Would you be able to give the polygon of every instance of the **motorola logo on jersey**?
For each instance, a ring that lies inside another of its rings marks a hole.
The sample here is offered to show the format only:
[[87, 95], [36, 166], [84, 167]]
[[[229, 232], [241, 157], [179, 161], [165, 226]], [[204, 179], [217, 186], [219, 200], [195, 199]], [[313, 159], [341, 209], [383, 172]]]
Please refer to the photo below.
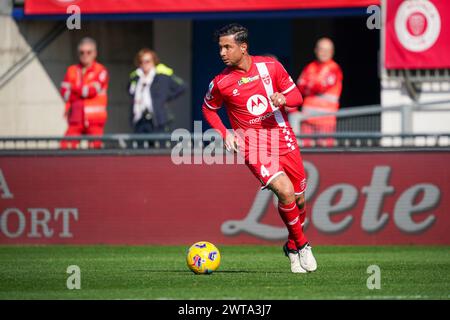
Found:
[[267, 98], [262, 95], [257, 94], [252, 96], [247, 100], [247, 108], [250, 113], [256, 116], [258, 116], [262, 114], [266, 111], [268, 106], [268, 102]]

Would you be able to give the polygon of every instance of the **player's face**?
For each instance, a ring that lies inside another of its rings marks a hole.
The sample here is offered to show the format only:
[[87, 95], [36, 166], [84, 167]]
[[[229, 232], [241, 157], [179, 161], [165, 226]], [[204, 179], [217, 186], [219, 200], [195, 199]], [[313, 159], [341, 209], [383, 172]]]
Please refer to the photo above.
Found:
[[224, 36], [220, 37], [219, 42], [220, 56], [225, 65], [230, 66], [237, 66], [243, 57], [246, 50], [246, 44], [238, 44], [235, 40], [233, 34], [228, 36]]

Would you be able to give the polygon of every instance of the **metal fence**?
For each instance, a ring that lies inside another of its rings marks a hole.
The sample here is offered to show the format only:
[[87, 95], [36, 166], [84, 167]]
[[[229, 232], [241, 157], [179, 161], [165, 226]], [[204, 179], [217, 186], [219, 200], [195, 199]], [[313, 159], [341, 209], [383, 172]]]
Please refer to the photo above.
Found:
[[[297, 135], [301, 134], [300, 128], [302, 123], [312, 119], [329, 116], [336, 117], [337, 121], [336, 132], [381, 132], [381, 116], [386, 114], [397, 113], [400, 120], [399, 129], [400, 133], [405, 134], [411, 133], [412, 123], [412, 113], [416, 111], [435, 112], [450, 112], [450, 101], [439, 101], [410, 105], [402, 105], [386, 107], [382, 107], [379, 105], [374, 105], [364, 106], [342, 109], [337, 112], [312, 112], [307, 114], [301, 113], [294, 113], [289, 115], [289, 121], [294, 130]], [[450, 123], [449, 125], [449, 133], [450, 131]]]
[[[183, 137], [183, 141], [169, 134], [117, 135], [70, 137], [0, 137], [0, 155], [20, 153], [41, 153], [62, 154], [67, 153], [74, 154], [80, 154], [96, 152], [105, 153], [109, 152], [169, 154], [176, 147], [183, 145], [184, 150], [191, 153], [202, 152], [209, 144], [211, 140], [205, 141], [201, 134]], [[298, 141], [303, 150], [348, 150], [355, 149], [364, 150], [371, 149], [375, 150], [416, 149], [450, 149], [450, 133], [444, 134], [385, 134], [369, 132], [342, 133], [306, 135], [297, 136]], [[332, 146], [323, 147], [321, 143], [324, 139], [332, 139], [334, 143]], [[77, 142], [77, 146], [62, 148], [62, 143], [70, 141]], [[303, 140], [313, 141], [312, 145], [304, 146]], [[217, 135], [214, 140], [219, 142], [219, 147], [222, 139]]]
[[[419, 148], [436, 149], [450, 148], [450, 130], [445, 133], [410, 133], [410, 115], [413, 111], [440, 112], [450, 111], [450, 101], [437, 102], [410, 106], [403, 106], [383, 107], [376, 105], [343, 109], [337, 112], [325, 112], [305, 115], [301, 113], [289, 114], [289, 120], [296, 134], [298, 142], [303, 149], [337, 149], [372, 148], [391, 149], [406, 148], [415, 149]], [[63, 153], [65, 152], [78, 153], [98, 151], [160, 153], [170, 153], [173, 148], [181, 144], [188, 149], [192, 148], [192, 152], [204, 148], [212, 141], [223, 144], [221, 137], [217, 133], [212, 139], [201, 132], [190, 132], [184, 129], [181, 139], [178, 130], [173, 133], [143, 134], [108, 134], [101, 136], [59, 137], [50, 136], [46, 137], [0, 137], [0, 154], [22, 151], [27, 152], [37, 152], [42, 151]], [[337, 118], [337, 126], [334, 132], [317, 132], [313, 134], [305, 134], [300, 132], [301, 122], [324, 116], [332, 116]], [[401, 123], [399, 133], [386, 134], [380, 132], [380, 117], [384, 114], [398, 112]]]

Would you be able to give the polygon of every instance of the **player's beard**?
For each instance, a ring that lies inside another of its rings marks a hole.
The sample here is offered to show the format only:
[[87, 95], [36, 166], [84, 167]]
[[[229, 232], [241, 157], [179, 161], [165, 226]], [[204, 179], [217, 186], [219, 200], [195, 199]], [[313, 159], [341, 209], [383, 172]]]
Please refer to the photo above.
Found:
[[222, 59], [223, 63], [228, 67], [232, 67], [236, 66], [236, 64], [232, 62], [234, 61], [227, 59]]
[[230, 59], [226, 59], [227, 62], [226, 63], [223, 59], [224, 64], [228, 67], [232, 67], [233, 68], [239, 66], [239, 65], [241, 62], [243, 57], [240, 57], [242, 58], [236, 61], [234, 61]]

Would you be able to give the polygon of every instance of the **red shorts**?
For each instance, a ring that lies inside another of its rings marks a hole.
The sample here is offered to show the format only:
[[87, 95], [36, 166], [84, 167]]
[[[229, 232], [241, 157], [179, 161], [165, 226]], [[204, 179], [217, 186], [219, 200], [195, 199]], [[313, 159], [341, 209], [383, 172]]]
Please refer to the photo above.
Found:
[[299, 149], [297, 149], [284, 155], [279, 156], [267, 164], [264, 164], [258, 159], [252, 162], [246, 161], [246, 164], [252, 172], [260, 181], [263, 189], [267, 188], [274, 178], [283, 173], [285, 173], [293, 184], [295, 193], [297, 195], [302, 194], [306, 188], [306, 178], [302, 160]]

